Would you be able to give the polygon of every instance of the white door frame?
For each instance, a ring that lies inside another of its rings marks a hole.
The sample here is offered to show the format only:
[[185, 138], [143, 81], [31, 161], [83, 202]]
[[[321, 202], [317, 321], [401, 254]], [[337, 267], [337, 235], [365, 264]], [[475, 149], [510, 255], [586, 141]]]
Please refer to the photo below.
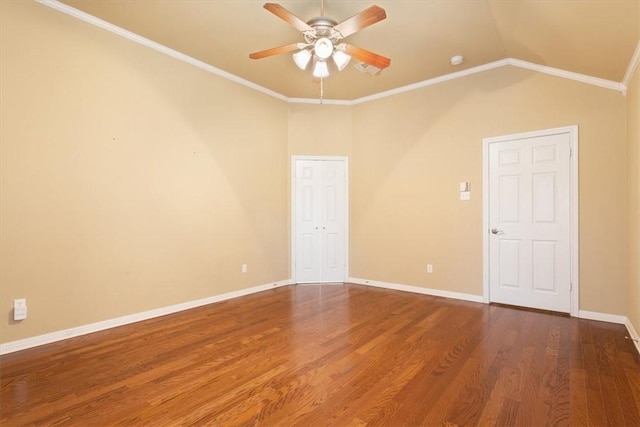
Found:
[[487, 138], [483, 138], [483, 303], [490, 303], [489, 270], [489, 190], [489, 148], [490, 144], [498, 143], [518, 139], [532, 138], [565, 133], [570, 134], [570, 148], [571, 152], [570, 163], [570, 255], [571, 304], [570, 316], [578, 316], [579, 311], [579, 205], [578, 192], [579, 188], [578, 173], [578, 125], [570, 126]]
[[340, 161], [344, 162], [344, 195], [345, 201], [344, 205], [345, 209], [344, 216], [344, 237], [345, 241], [344, 254], [344, 274], [343, 283], [349, 276], [349, 180], [348, 157], [344, 156], [313, 156], [295, 155], [291, 157], [291, 211], [290, 215], [291, 221], [291, 282], [295, 284], [296, 273], [295, 269], [296, 263], [296, 234], [297, 230], [296, 223], [296, 161], [301, 160], [326, 161]]

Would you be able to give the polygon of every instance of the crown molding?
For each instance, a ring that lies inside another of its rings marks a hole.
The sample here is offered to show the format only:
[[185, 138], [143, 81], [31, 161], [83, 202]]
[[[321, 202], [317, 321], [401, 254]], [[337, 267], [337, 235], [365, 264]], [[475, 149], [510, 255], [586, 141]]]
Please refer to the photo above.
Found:
[[573, 72], [546, 66], [521, 60], [510, 58], [508, 61], [510, 65], [516, 66], [522, 68], [567, 79], [589, 84], [625, 93], [626, 87], [621, 83]]
[[297, 104], [309, 104], [322, 105], [320, 104], [327, 105], [339, 105], [348, 106], [353, 105], [353, 101], [345, 100], [330, 99], [310, 98], [286, 98], [287, 102]]
[[505, 59], [493, 62], [437, 77], [405, 86], [378, 93], [376, 94], [359, 98], [352, 101], [354, 105], [375, 100], [426, 87], [441, 83], [482, 72], [508, 65], [510, 59]]
[[493, 69], [509, 65], [542, 73], [618, 91], [624, 93], [626, 90], [626, 85], [608, 80], [568, 71], [529, 62], [512, 58], [507, 58], [502, 60], [497, 61], [427, 80], [399, 88], [360, 98], [353, 101], [353, 105], [398, 94], [441, 83], [463, 77], [487, 71]]
[[631, 59], [628, 67], [624, 76], [621, 84], [625, 87], [625, 93], [637, 69], [640, 64], [640, 39], [637, 44], [633, 55]]
[[44, 5], [86, 22], [142, 45], [211, 73], [257, 91], [284, 101], [289, 100], [286, 96], [220, 69], [182, 53], [117, 26], [67, 5], [56, 0], [35, 0], [36, 2]]
[[34, 0], [39, 3], [135, 42], [221, 77], [288, 103], [299, 104], [355, 105], [403, 93], [509, 65], [559, 77], [613, 90], [626, 94], [627, 86], [640, 62], [640, 40], [637, 46], [624, 78], [621, 83], [555, 68], [512, 58], [507, 58], [401, 87], [352, 100], [321, 99], [313, 98], [291, 98], [242, 78], [160, 44], [67, 5], [56, 0]]

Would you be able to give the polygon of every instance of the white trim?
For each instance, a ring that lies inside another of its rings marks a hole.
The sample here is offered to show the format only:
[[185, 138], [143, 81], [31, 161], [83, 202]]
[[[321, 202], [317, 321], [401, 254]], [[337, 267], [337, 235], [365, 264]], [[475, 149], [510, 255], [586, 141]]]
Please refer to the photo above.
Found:
[[[293, 155], [291, 158], [291, 197], [290, 195], [291, 209], [291, 273], [292, 283], [295, 283], [296, 246], [295, 242], [296, 238], [296, 225], [295, 221], [296, 213], [296, 201], [295, 197], [296, 193], [295, 189], [296, 161], [301, 160], [338, 161], [344, 162], [345, 182], [344, 190], [345, 204], [345, 216], [344, 220], [345, 224], [344, 234], [345, 238], [344, 259], [344, 280], [349, 276], [349, 212], [349, 158], [346, 156], [321, 156]], [[317, 282], [321, 284], [326, 282]]]
[[579, 191], [579, 178], [578, 125], [571, 126], [486, 138], [483, 139], [483, 302], [490, 303], [489, 272], [489, 178], [489, 144], [518, 139], [531, 138], [564, 133], [568, 133], [571, 139], [570, 144], [571, 153], [570, 164], [570, 220], [571, 226], [570, 247], [570, 279], [572, 284], [570, 312], [571, 316], [579, 316]]
[[640, 39], [637, 44], [625, 74], [622, 81], [621, 85], [625, 87], [625, 93], [637, 69], [640, 64]]
[[306, 104], [325, 105], [323, 104], [330, 105], [340, 105], [349, 106], [353, 105], [353, 101], [346, 100], [330, 99], [308, 98], [287, 98], [287, 102], [294, 104]]
[[483, 247], [482, 255], [483, 261], [483, 302], [487, 304], [490, 303], [489, 282], [489, 241], [489, 202], [489, 144], [487, 143], [485, 138], [483, 141], [482, 167], [483, 185], [482, 193], [483, 197], [482, 207], [483, 211], [483, 227], [482, 225]]
[[378, 281], [359, 278], [349, 277], [345, 283], [349, 283], [395, 290], [422, 294], [459, 300], [469, 301], [479, 303], [483, 303], [483, 297], [478, 295], [454, 292], [428, 288]]
[[351, 100], [338, 100], [334, 99], [322, 100], [315, 98], [291, 98], [220, 69], [177, 51], [138, 35], [129, 31], [55, 0], [34, 0], [39, 3], [98, 27], [192, 65], [214, 74], [288, 103], [307, 104], [354, 105], [395, 95], [497, 68], [510, 65], [589, 84], [626, 93], [627, 86], [632, 75], [640, 60], [640, 41], [637, 47], [624, 79], [621, 83], [546, 66], [512, 58], [507, 58], [426, 80], [398, 88]]
[[395, 95], [434, 85], [470, 75], [476, 74], [482, 72], [501, 67], [509, 64], [509, 58], [501, 60], [455, 72], [419, 82], [401, 87], [382, 92], [368, 96], [363, 97], [353, 100], [352, 103], [354, 105]]
[[606, 313], [594, 312], [583, 310], [579, 310], [577, 317], [583, 319], [592, 320], [605, 322], [625, 325], [627, 321], [626, 316], [610, 314]]
[[623, 92], [627, 89], [621, 83], [573, 72], [555, 68], [533, 63], [521, 60], [510, 58], [508, 63], [511, 65], [530, 70], [559, 77], [609, 89], [621, 92]]
[[356, 99], [351, 103], [354, 105], [391, 96], [410, 91], [482, 72], [509, 65], [542, 73], [597, 86], [625, 93], [626, 88], [623, 84], [608, 80], [537, 64], [512, 58], [507, 58], [438, 77], [413, 84]]
[[14, 352], [63, 340], [104, 330], [166, 315], [202, 306], [227, 300], [292, 284], [292, 280], [288, 279], [257, 286], [201, 299], [133, 314], [72, 328], [45, 334], [24, 339], [0, 344], [0, 355]]
[[580, 298], [579, 287], [580, 280], [579, 267], [580, 260], [579, 255], [580, 244], [579, 219], [579, 129], [577, 125], [569, 127], [569, 131], [571, 138], [571, 157], [570, 161], [571, 165], [570, 200], [571, 251], [570, 255], [572, 288], [571, 293], [571, 310], [570, 315], [575, 316], [579, 311], [579, 302]]
[[56, 0], [34, 0], [37, 2], [69, 15], [130, 40], [134, 42], [150, 48], [174, 58], [226, 79], [284, 101], [289, 100], [286, 96], [220, 69], [175, 50], [141, 36], [74, 8], [67, 5]]
[[633, 326], [630, 320], [631, 319], [626, 318], [625, 325], [631, 338], [634, 340], [634, 345], [639, 354], [640, 354], [640, 336], [636, 330]]

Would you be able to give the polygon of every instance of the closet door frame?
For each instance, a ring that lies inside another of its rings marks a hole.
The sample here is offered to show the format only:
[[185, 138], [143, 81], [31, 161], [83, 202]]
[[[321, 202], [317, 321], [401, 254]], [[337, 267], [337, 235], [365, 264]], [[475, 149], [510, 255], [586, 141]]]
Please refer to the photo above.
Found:
[[349, 168], [348, 157], [344, 156], [317, 156], [295, 155], [291, 157], [291, 164], [290, 189], [291, 193], [290, 200], [290, 222], [291, 226], [290, 237], [290, 259], [291, 283], [297, 283], [296, 278], [296, 259], [297, 255], [296, 240], [297, 233], [296, 218], [296, 209], [297, 203], [296, 196], [296, 164], [298, 160], [307, 161], [341, 161], [344, 165], [344, 274], [343, 283], [349, 276]]

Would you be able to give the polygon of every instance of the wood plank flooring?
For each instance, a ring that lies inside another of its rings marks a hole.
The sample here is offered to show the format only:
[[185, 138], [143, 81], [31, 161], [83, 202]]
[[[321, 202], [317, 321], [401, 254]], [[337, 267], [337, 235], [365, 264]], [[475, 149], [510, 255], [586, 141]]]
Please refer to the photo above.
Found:
[[4, 426], [43, 425], [103, 426], [107, 425], [320, 426], [444, 426], [467, 425], [536, 426], [549, 425], [640, 426], [640, 360], [623, 326], [499, 306], [492, 306], [356, 285], [302, 285], [279, 288], [0, 357], [0, 423]]

